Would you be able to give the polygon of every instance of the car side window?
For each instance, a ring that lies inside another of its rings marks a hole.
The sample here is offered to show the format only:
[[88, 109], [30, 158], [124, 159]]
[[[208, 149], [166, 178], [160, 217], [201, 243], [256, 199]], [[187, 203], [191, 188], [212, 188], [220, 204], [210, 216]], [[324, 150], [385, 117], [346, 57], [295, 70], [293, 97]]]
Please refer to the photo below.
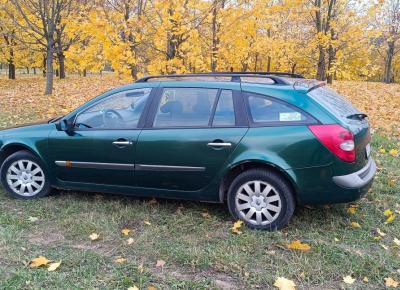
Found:
[[220, 95], [213, 119], [213, 121], [212, 125], [215, 126], [234, 126], [235, 124], [235, 115], [233, 99], [233, 95], [232, 91], [228, 90], [222, 90]]
[[75, 127], [82, 129], [132, 129], [137, 128], [138, 123], [148, 98], [152, 89], [150, 88], [143, 88], [139, 89], [128, 90], [116, 93], [101, 100], [78, 115], [75, 121]]
[[162, 93], [161, 99], [157, 110], [153, 125], [153, 127], [159, 128], [174, 127], [201, 127], [208, 126], [215, 101], [218, 93], [218, 89], [198, 88], [165, 88]]
[[249, 109], [252, 121], [256, 124], [268, 124], [291, 123], [295, 124], [298, 123], [302, 123], [313, 119], [301, 111], [290, 105], [278, 100], [261, 95], [249, 93], [247, 93], [247, 97]]

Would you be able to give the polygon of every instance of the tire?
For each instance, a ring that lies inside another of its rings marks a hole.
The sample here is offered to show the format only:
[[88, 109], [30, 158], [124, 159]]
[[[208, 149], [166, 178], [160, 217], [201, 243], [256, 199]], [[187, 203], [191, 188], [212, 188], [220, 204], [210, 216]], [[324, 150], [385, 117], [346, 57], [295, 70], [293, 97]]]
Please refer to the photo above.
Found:
[[51, 190], [50, 184], [42, 162], [34, 155], [28, 151], [19, 151], [6, 158], [1, 167], [0, 172], [0, 178], [1, 182], [8, 194], [15, 198], [24, 199], [31, 199], [43, 197], [49, 194]]
[[227, 199], [229, 211], [235, 219], [242, 220], [248, 227], [253, 229], [273, 231], [279, 229], [287, 225], [293, 214], [296, 205], [294, 197], [294, 193], [290, 185], [282, 176], [272, 171], [257, 169], [251, 169], [242, 173], [237, 176], [229, 187]]

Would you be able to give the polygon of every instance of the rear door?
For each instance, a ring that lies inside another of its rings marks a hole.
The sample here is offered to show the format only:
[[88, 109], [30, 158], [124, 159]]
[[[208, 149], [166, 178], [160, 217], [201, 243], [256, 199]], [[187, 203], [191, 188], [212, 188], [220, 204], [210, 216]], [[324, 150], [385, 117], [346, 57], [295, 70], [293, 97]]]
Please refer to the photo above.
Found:
[[136, 153], [137, 159], [135, 170], [136, 180], [139, 187], [173, 190], [193, 191], [202, 189], [211, 182], [242, 138], [248, 129], [243, 118], [241, 102], [240, 87], [238, 83], [226, 84], [219, 87], [215, 83], [213, 87], [194, 83], [189, 88], [180, 83], [164, 83], [154, 103], [146, 126], [139, 136]]

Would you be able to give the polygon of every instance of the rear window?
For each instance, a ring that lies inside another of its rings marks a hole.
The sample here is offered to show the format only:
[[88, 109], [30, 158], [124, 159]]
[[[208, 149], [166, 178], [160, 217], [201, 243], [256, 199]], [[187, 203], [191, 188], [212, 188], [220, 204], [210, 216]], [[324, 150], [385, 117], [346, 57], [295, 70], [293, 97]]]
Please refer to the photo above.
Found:
[[347, 116], [360, 113], [360, 111], [355, 108], [346, 98], [340, 95], [335, 91], [327, 87], [320, 87], [308, 93], [308, 95], [324, 107], [331, 112], [334, 116], [343, 121], [348, 121]]

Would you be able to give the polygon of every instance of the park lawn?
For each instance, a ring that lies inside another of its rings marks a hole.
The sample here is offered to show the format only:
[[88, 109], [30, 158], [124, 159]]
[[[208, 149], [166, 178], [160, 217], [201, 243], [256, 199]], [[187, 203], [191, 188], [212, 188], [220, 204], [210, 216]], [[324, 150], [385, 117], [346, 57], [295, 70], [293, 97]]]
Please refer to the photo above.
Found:
[[[224, 205], [182, 201], [144, 199], [140, 198], [78, 192], [55, 192], [49, 197], [37, 200], [23, 201], [10, 198], [0, 188], [0, 289], [126, 289], [133, 286], [143, 289], [154, 287], [158, 289], [261, 289], [272, 288], [277, 276], [293, 280], [300, 289], [384, 289], [388, 276], [400, 282], [400, 246], [393, 239], [400, 239], [400, 157], [390, 155], [388, 150], [399, 149], [400, 86], [358, 82], [338, 82], [334, 85], [343, 93], [348, 94], [354, 103], [369, 114], [375, 129], [373, 139], [374, 156], [379, 168], [374, 185], [369, 193], [359, 201], [349, 204], [298, 208], [289, 226], [278, 232], [263, 232], [241, 228], [241, 234], [232, 234], [233, 221]], [[55, 93], [53, 97], [42, 96], [44, 80], [35, 77], [21, 78], [14, 82], [0, 78], [0, 128], [44, 118], [68, 111], [105, 90], [127, 82], [109, 75], [84, 78], [72, 77], [55, 82]], [[42, 255], [54, 261], [62, 261], [60, 267], [51, 273], [44, 267], [32, 269], [28, 266], [29, 260]], [[309, 251], [289, 250], [286, 245], [295, 240], [299, 240], [312, 246]], [[386, 223], [384, 211], [390, 209], [396, 216], [392, 222]], [[356, 279], [352, 285], [343, 283], [343, 277], [349, 275]], [[94, 241], [88, 237], [93, 233], [99, 234], [99, 239]], [[127, 237], [120, 232], [124, 228], [132, 230]], [[116, 263], [115, 259], [125, 258], [125, 263]], [[351, 227], [353, 221], [358, 223], [360, 228]], [[352, 204], [356, 212], [347, 211]]]

